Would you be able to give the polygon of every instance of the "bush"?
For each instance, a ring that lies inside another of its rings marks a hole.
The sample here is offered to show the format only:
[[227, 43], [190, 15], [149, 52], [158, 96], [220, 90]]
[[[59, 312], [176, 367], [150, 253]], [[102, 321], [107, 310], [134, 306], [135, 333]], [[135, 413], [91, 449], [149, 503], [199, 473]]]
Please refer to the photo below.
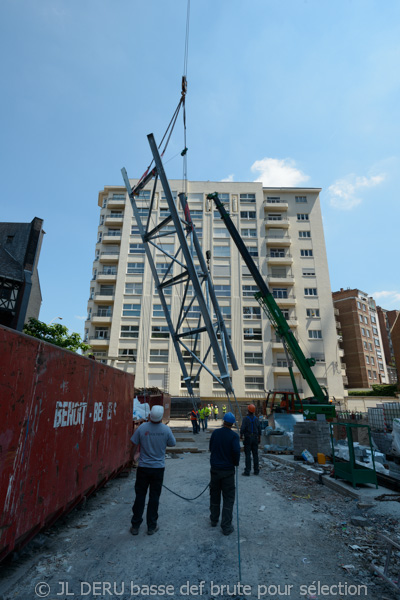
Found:
[[388, 384], [376, 384], [372, 386], [372, 390], [349, 390], [348, 393], [349, 396], [375, 396], [396, 397], [397, 386]]

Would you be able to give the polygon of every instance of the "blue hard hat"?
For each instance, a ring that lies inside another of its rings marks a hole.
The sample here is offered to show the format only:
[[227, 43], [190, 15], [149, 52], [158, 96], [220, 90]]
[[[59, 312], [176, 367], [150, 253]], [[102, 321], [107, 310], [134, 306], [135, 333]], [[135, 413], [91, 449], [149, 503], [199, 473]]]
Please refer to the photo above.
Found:
[[225, 422], [234, 424], [236, 420], [234, 415], [232, 412], [228, 412], [224, 415], [223, 420]]

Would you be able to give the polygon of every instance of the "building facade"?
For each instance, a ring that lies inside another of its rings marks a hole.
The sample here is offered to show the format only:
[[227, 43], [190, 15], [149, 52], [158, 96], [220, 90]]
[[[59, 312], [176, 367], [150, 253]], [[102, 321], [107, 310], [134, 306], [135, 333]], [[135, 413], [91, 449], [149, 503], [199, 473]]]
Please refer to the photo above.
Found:
[[375, 301], [364, 292], [357, 289], [345, 289], [332, 293], [334, 306], [339, 312], [339, 318], [341, 329], [340, 345], [343, 349], [349, 388], [367, 389], [374, 384], [385, 384], [389, 382], [383, 348], [383, 343]]
[[400, 312], [397, 310], [387, 310], [378, 306], [377, 309], [383, 345], [384, 354], [388, 375], [389, 383], [394, 384], [398, 384], [398, 366], [395, 357], [395, 347], [392, 338], [392, 330], [395, 323], [399, 316]]
[[[207, 198], [207, 194], [218, 193], [296, 336], [306, 356], [316, 358], [314, 372], [320, 383], [328, 388], [330, 396], [342, 398], [344, 394], [340, 354], [332, 300], [319, 200], [319, 189], [263, 188], [261, 183], [188, 182], [188, 200], [192, 217], [205, 254], [210, 251], [209, 266], [219, 303], [229, 332], [239, 369], [231, 373], [237, 399], [264, 398], [266, 390], [292, 390], [284, 349], [267, 317], [254, 297], [257, 288], [217, 212]], [[105, 187], [99, 194], [100, 217], [88, 306], [88, 319], [85, 326], [85, 337], [91, 345], [96, 358], [116, 367], [135, 372], [137, 386], [157, 386], [166, 390], [173, 396], [187, 395], [163, 313], [129, 200], [124, 187]], [[205, 370], [200, 377], [198, 392], [202, 400], [224, 397], [224, 390]], [[167, 207], [161, 186], [156, 192], [154, 202], [155, 225], [167, 215]], [[151, 190], [144, 189], [137, 201], [143, 221], [148, 218]], [[170, 312], [175, 319], [180, 291], [178, 284], [171, 292]], [[304, 396], [311, 395], [308, 386], [294, 366], [297, 383]], [[165, 267], [163, 256], [154, 250], [157, 270], [161, 275]], [[182, 190], [182, 181], [169, 181], [174, 197]], [[174, 239], [164, 237], [166, 251], [174, 255]], [[211, 353], [206, 364], [211, 368], [215, 367]]]

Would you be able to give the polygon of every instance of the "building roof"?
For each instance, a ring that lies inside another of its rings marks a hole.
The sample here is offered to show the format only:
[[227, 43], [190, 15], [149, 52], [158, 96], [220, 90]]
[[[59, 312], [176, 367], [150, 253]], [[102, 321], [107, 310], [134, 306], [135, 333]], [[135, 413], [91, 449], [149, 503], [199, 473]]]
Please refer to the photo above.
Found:
[[4, 278], [24, 282], [24, 270], [32, 271], [34, 259], [38, 242], [38, 237], [42, 226], [43, 220], [36, 217], [29, 223], [0, 223], [0, 276]]

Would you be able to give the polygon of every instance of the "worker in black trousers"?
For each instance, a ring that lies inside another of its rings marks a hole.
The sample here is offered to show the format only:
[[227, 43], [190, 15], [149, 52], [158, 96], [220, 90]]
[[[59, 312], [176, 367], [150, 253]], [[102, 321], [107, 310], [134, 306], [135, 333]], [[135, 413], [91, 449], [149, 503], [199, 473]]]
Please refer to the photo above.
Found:
[[259, 475], [259, 465], [258, 448], [261, 438], [261, 427], [258, 419], [255, 415], [256, 408], [252, 403], [248, 407], [248, 413], [244, 419], [243, 419], [240, 431], [240, 439], [244, 439], [245, 465], [245, 469], [241, 475], [249, 476], [251, 471], [251, 455], [253, 458], [254, 475]]
[[210, 493], [210, 514], [211, 526], [216, 527], [220, 516], [221, 494], [223, 502], [221, 522], [222, 534], [227, 535], [231, 534], [234, 530], [232, 523], [233, 509], [235, 498], [235, 467], [239, 465], [240, 457], [240, 445], [238, 433], [231, 431], [236, 419], [233, 413], [229, 412], [224, 415], [223, 422], [223, 427], [214, 430], [210, 438], [209, 447], [211, 454], [210, 458], [211, 470]]

